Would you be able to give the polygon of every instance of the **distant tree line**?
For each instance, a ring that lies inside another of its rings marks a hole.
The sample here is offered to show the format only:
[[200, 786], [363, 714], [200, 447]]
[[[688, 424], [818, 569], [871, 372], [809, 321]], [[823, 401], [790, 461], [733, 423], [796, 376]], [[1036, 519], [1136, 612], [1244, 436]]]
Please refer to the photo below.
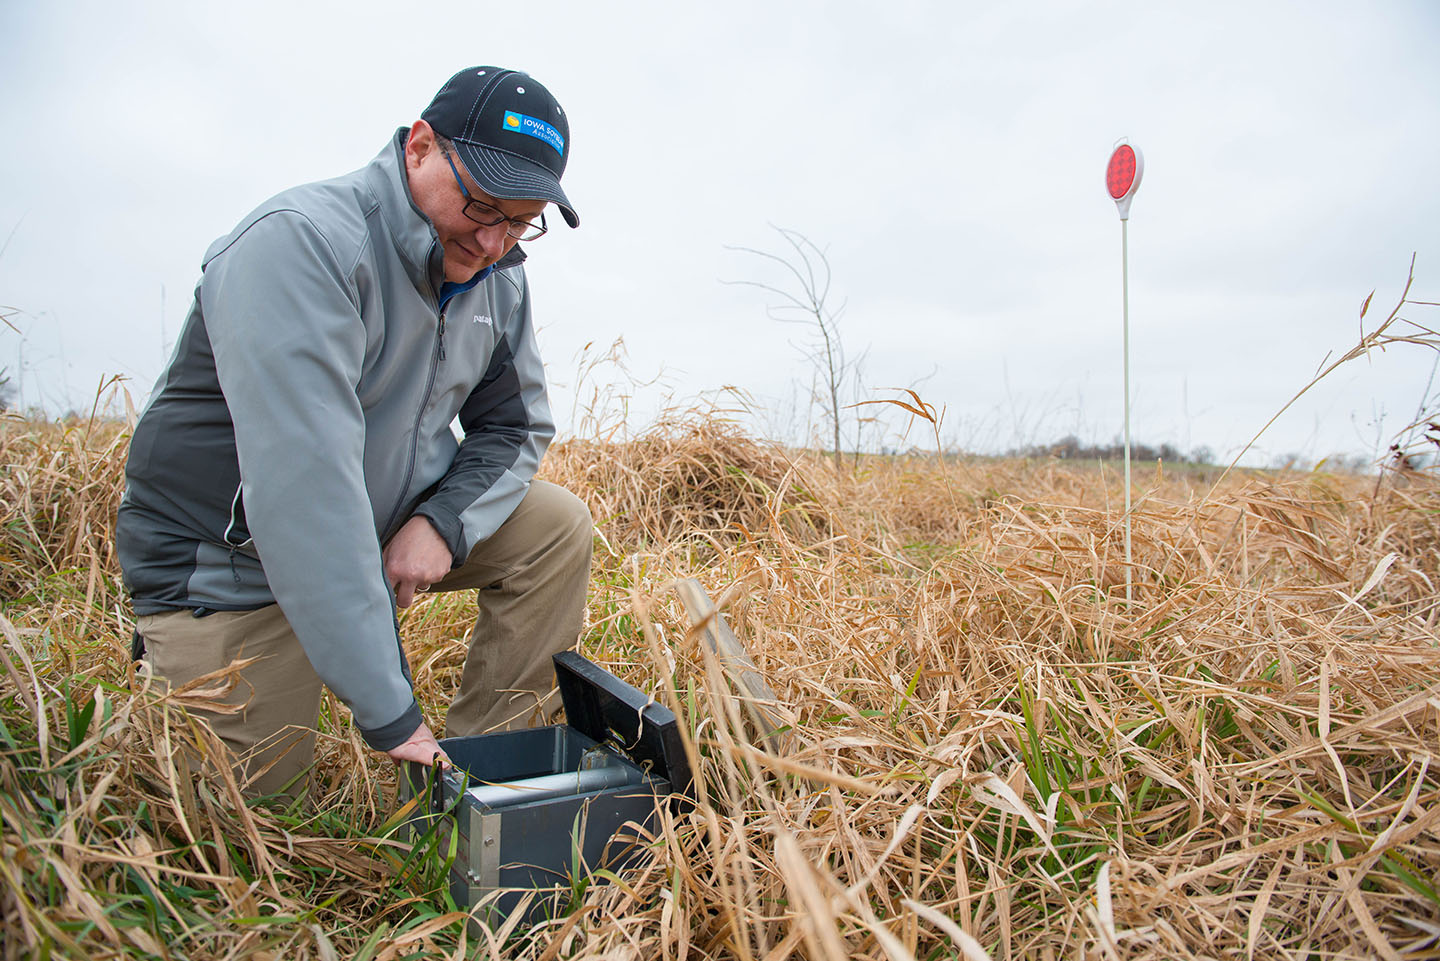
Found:
[[[1073, 435], [1068, 435], [1057, 441], [1041, 444], [1035, 444], [1008, 450], [1005, 456], [1016, 457], [1052, 457], [1058, 459], [1116, 461], [1124, 459], [1124, 445], [1120, 442], [1112, 442], [1104, 445], [1083, 443]], [[1213, 464], [1215, 455], [1209, 446], [1199, 446], [1188, 452], [1183, 452], [1172, 444], [1166, 443], [1153, 447], [1147, 444], [1131, 442], [1131, 461], [1153, 461], [1158, 460], [1168, 463], [1184, 463], [1204, 465]]]

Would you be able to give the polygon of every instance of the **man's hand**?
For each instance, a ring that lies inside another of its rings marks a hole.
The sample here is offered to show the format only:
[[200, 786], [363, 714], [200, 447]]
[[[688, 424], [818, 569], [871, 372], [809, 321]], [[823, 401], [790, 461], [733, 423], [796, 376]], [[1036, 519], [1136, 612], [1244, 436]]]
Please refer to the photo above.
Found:
[[438, 754], [440, 767], [449, 767], [451, 762], [443, 751], [426, 723], [422, 722], [416, 730], [405, 742], [386, 752], [390, 758], [398, 764], [405, 761], [416, 761], [428, 766], [435, 763]]
[[415, 591], [423, 591], [450, 572], [453, 558], [450, 549], [425, 516], [415, 516], [410, 519], [384, 548], [382, 558], [387, 579], [394, 589], [398, 606], [405, 609], [413, 602]]

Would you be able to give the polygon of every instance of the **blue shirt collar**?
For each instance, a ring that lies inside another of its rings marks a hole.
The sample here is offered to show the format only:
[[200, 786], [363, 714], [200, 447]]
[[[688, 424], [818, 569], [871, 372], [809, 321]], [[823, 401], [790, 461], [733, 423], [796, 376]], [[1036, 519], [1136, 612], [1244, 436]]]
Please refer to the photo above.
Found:
[[444, 310], [447, 303], [452, 297], [470, 290], [485, 279], [494, 269], [493, 264], [485, 268], [468, 281], [463, 283], [458, 283], [446, 281], [442, 285], [440, 290], [439, 305], [440, 311]]

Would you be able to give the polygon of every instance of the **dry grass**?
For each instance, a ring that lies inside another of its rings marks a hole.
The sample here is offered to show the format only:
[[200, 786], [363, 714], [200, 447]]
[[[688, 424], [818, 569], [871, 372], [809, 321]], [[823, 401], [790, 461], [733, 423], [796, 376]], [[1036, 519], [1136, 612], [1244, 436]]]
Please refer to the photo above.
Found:
[[[697, 809], [665, 822], [654, 859], [622, 885], [591, 886], [567, 919], [475, 942], [434, 894], [441, 867], [433, 850], [405, 862], [405, 848], [380, 839], [396, 801], [389, 763], [363, 749], [342, 708], [326, 703], [317, 803], [311, 811], [244, 807], [222, 773], [178, 769], [165, 745], [207, 736], [176, 709], [206, 701], [223, 677], [162, 700], [128, 672], [129, 621], [108, 540], [126, 437], [111, 427], [7, 421], [0, 433], [5, 673], [0, 676], [3, 957], [370, 958], [484, 957], [501, 948], [524, 958], [1440, 957], [1440, 648], [1440, 487], [1426, 477], [1230, 476], [1214, 491], [1183, 476], [1139, 474], [1133, 536], [1135, 604], [1125, 605], [1120, 489], [1114, 474], [1053, 463], [866, 460], [855, 475], [837, 478], [830, 464], [759, 443], [717, 420], [692, 416], [625, 443], [567, 442], [551, 452], [544, 474], [588, 499], [597, 519], [597, 559], [582, 652], [671, 704], [684, 719], [703, 776]], [[695, 576], [717, 597], [794, 722], [788, 755], [758, 749], [668, 585]], [[473, 600], [437, 595], [404, 614], [420, 699], [436, 714], [456, 682]]]

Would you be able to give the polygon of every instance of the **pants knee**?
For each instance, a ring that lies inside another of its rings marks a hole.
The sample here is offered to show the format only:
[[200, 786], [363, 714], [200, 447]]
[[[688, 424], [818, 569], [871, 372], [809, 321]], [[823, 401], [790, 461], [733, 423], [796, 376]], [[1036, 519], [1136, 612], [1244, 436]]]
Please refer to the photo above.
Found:
[[588, 565], [593, 548], [593, 517], [586, 503], [568, 490], [557, 487], [552, 506], [557, 542], [565, 552]]

